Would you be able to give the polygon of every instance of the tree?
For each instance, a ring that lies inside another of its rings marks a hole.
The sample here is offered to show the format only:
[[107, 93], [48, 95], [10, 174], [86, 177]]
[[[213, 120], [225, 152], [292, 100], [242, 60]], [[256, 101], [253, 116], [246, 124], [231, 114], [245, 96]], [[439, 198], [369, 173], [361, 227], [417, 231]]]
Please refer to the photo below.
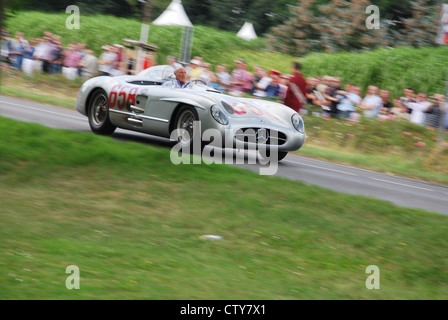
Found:
[[440, 5], [431, 5], [433, 1], [423, 0], [418, 0], [411, 3], [412, 13], [411, 17], [403, 20], [404, 28], [401, 33], [396, 35], [405, 44], [410, 45], [415, 47], [419, 47], [431, 45], [436, 45], [437, 34], [439, 25], [439, 17], [441, 10]]
[[[332, 0], [330, 3], [319, 8], [322, 14], [319, 18], [319, 30], [322, 35], [322, 43], [325, 50], [331, 52], [343, 50], [346, 51], [351, 51], [372, 48], [379, 46], [387, 46], [391, 44], [387, 32], [387, 25], [381, 24], [379, 29], [368, 29], [366, 25], [366, 20], [370, 13], [366, 13], [366, 9], [372, 4], [367, 0], [354, 0], [350, 1], [340, 0]], [[378, 17], [380, 23], [380, 17]]]
[[309, 51], [315, 51], [321, 49], [319, 30], [316, 24], [317, 18], [314, 16], [313, 11], [314, 0], [297, 0], [297, 6], [290, 6], [291, 17], [283, 24], [273, 28], [271, 33], [265, 36], [268, 40], [268, 46], [272, 49], [277, 50], [284, 53], [302, 55]]

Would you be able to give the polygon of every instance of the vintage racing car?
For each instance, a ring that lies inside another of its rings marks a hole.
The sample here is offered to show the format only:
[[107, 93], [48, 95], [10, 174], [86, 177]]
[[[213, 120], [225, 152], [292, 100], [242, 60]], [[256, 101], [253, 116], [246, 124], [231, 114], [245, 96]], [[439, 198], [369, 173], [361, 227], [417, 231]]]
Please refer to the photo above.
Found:
[[[101, 76], [89, 79], [81, 86], [75, 105], [76, 110], [87, 117], [92, 131], [98, 134], [111, 135], [117, 127], [173, 139], [172, 131], [181, 132], [174, 137], [182, 144], [192, 146], [194, 134], [203, 134], [208, 129], [214, 129], [220, 132], [222, 139], [212, 139], [211, 143], [221, 147], [242, 148], [247, 150], [263, 146], [269, 148], [275, 147], [278, 152], [278, 160], [283, 159], [288, 152], [297, 150], [303, 145], [305, 138], [305, 128], [301, 116], [290, 108], [276, 102], [260, 99], [236, 97], [221, 93], [212, 88], [207, 81], [201, 78], [190, 79], [190, 88], [179, 88], [169, 85], [174, 83], [174, 69], [166, 64], [149, 68], [134, 76]], [[206, 140], [201, 147], [211, 140]], [[193, 123], [200, 123], [199, 127]]]

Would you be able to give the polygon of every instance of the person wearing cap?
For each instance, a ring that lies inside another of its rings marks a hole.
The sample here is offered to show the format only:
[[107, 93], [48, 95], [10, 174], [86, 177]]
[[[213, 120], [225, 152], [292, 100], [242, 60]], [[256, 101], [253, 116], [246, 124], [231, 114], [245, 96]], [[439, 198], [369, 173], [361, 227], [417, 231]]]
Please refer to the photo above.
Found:
[[110, 50], [110, 45], [106, 45], [102, 47], [103, 51], [103, 52], [100, 56], [98, 62], [99, 66], [99, 70], [103, 76], [110, 76], [111, 72], [114, 68], [114, 64], [116, 60], [117, 57], [115, 53]]
[[280, 71], [274, 69], [270, 69], [269, 71], [269, 75], [272, 80], [265, 90], [266, 92], [266, 97], [269, 98], [274, 98], [280, 96], [280, 92], [281, 88], [280, 83], [280, 78], [281, 74]]
[[202, 77], [203, 73], [202, 64], [200, 60], [196, 59], [192, 59], [190, 62], [191, 69], [189, 73], [189, 77], [197, 78]]

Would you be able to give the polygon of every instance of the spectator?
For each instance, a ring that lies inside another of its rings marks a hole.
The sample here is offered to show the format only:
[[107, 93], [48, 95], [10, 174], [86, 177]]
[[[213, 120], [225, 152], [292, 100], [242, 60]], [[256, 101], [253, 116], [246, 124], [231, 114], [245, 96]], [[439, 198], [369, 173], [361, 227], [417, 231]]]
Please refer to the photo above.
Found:
[[284, 100], [284, 104], [297, 112], [299, 112], [302, 107], [306, 105], [307, 101], [305, 97], [306, 91], [306, 81], [300, 73], [301, 65], [299, 62], [294, 62], [292, 69], [292, 76], [289, 81], [286, 96]]
[[331, 78], [330, 76], [323, 76], [322, 78], [318, 78], [319, 82], [317, 86], [316, 87], [317, 90], [323, 94], [324, 93], [327, 91], [327, 88]]
[[308, 105], [314, 105], [314, 100], [317, 99], [315, 92], [317, 84], [318, 84], [318, 79], [314, 77], [311, 77], [306, 79], [307, 87], [306, 96]]
[[0, 58], [1, 68], [5, 68], [9, 67], [10, 62], [9, 57], [9, 53], [10, 41], [9, 34], [6, 30], [2, 30], [1, 38], [0, 42], [1, 46], [1, 54]]
[[168, 56], [167, 56], [166, 60], [168, 65], [170, 65], [175, 69], [182, 67], [184, 67], [179, 63], [177, 62], [177, 58], [174, 56], [170, 56], [172, 55]]
[[385, 89], [381, 89], [379, 92], [379, 96], [381, 97], [382, 101], [382, 105], [381, 107], [383, 112], [384, 112], [387, 114], [392, 107], [392, 105], [389, 100], [390, 96], [390, 95], [389, 91]]
[[[145, 54], [144, 62], [143, 66], [143, 70], [144, 70], [151, 67], [155, 65], [154, 53], [151, 51], [146, 51]], [[117, 62], [118, 56], [115, 49], [114, 48], [114, 52], [115, 52], [117, 57], [116, 60]], [[115, 68], [115, 63], [114, 65], [114, 70]]]
[[356, 111], [357, 106], [360, 104], [362, 99], [360, 95], [361, 91], [360, 88], [351, 84], [346, 84], [346, 91], [339, 90], [336, 92], [339, 96], [340, 101], [337, 105], [338, 110], [337, 115], [339, 119], [350, 119], [352, 113]]
[[35, 48], [33, 56], [34, 64], [34, 71], [42, 72], [42, 62], [40, 58], [43, 54], [44, 49], [43, 38], [37, 38], [35, 39], [36, 43]]
[[428, 126], [436, 128], [440, 127], [442, 121], [442, 128], [443, 126], [443, 120], [444, 122], [443, 115], [445, 114], [446, 110], [446, 105], [445, 98], [443, 94], [435, 94], [433, 98], [433, 102], [432, 103], [426, 111], [426, 117], [425, 122]]
[[360, 109], [364, 110], [363, 114], [368, 117], [377, 117], [379, 113], [382, 106], [382, 99], [377, 95], [378, 91], [378, 87], [371, 85], [369, 85], [367, 89], [367, 93], [360, 105]]
[[54, 45], [52, 42], [52, 33], [48, 31], [44, 31], [44, 36], [40, 42], [36, 46], [34, 56], [35, 61], [39, 61], [36, 63], [36, 69], [43, 72], [47, 73], [51, 73], [50, 62], [52, 59], [52, 52], [54, 49]]
[[[81, 57], [81, 61], [83, 59], [86, 53], [87, 46], [85, 45], [87, 44], [80, 43], [76, 43], [76, 50], [80, 53]], [[78, 76], [81, 77], [82, 77], [82, 68], [79, 64], [78, 71]]]
[[403, 119], [409, 121], [410, 117], [410, 115], [408, 111], [408, 109], [405, 105], [401, 100], [400, 98], [396, 98], [395, 100], [394, 98], [394, 106], [389, 110], [389, 114], [393, 116], [396, 119]]
[[414, 89], [410, 87], [403, 89], [404, 96], [399, 99], [408, 110], [408, 113], [410, 113], [413, 111], [406, 105], [409, 103], [411, 103], [416, 102]]
[[217, 77], [215, 73], [211, 70], [211, 65], [208, 63], [204, 63], [204, 68], [202, 76], [204, 79], [210, 82], [210, 84], [213, 88], [217, 88], [218, 84], [217, 81]]
[[288, 75], [282, 75], [280, 76], [279, 87], [279, 96], [282, 100], [283, 101], [285, 99], [288, 87], [289, 80], [290, 76]]
[[217, 81], [218, 85], [217, 90], [221, 92], [227, 92], [229, 85], [230, 87], [231, 80], [231, 76], [227, 71], [227, 67], [223, 64], [218, 64], [217, 67], [216, 73], [217, 77]]
[[125, 63], [125, 68], [124, 73], [128, 75], [134, 75], [135, 73], [135, 69], [134, 71], [136, 59], [136, 52], [130, 48], [127, 48], [126, 52]]
[[425, 119], [425, 113], [431, 106], [431, 102], [427, 101], [426, 99], [427, 97], [425, 93], [418, 93], [417, 97], [416, 102], [407, 103], [407, 107], [411, 109], [412, 111], [410, 117], [410, 122], [415, 123], [419, 125], [424, 125]]
[[28, 45], [24, 45], [23, 49], [23, 53], [22, 70], [27, 74], [32, 74], [34, 70], [34, 65], [33, 56], [35, 49], [35, 45], [36, 41], [34, 40], [30, 40]]
[[256, 86], [260, 81], [264, 75], [265, 70], [260, 66], [259, 65], [255, 65], [254, 67], [254, 71], [252, 83], [252, 87], [247, 92], [248, 94], [253, 95], [257, 88], [256, 87]]
[[244, 60], [240, 59], [235, 60], [236, 65], [236, 69], [232, 70], [232, 80], [230, 86], [229, 93], [236, 96], [240, 96], [245, 93], [252, 89], [252, 83], [254, 78], [253, 74], [246, 70], [247, 69], [247, 65]]
[[85, 54], [80, 63], [80, 67], [82, 68], [82, 77], [86, 79], [97, 76], [98, 72], [98, 58], [95, 56], [93, 51], [89, 49], [85, 50]]
[[190, 62], [190, 68], [191, 68], [188, 74], [188, 77], [191, 78], [198, 78], [202, 77], [204, 72], [202, 68], [202, 61], [201, 61], [197, 59], [192, 59]]
[[54, 45], [50, 54], [50, 58], [49, 63], [50, 61], [49, 72], [51, 74], [58, 74], [62, 72], [62, 68], [64, 64], [65, 56], [65, 52], [63, 49], [63, 47], [59, 37], [55, 37], [53, 40], [53, 45]]
[[103, 51], [103, 52], [100, 56], [98, 62], [99, 66], [99, 70], [102, 76], [110, 76], [112, 71], [114, 68], [114, 64], [116, 60], [116, 55], [115, 53], [111, 51], [110, 45], [106, 45], [102, 47]]
[[16, 32], [16, 37], [9, 42], [10, 45], [9, 50], [9, 58], [11, 63], [11, 67], [17, 70], [21, 70], [22, 69], [22, 65], [24, 50], [25, 47], [29, 47], [29, 45], [28, 41], [24, 39], [24, 34], [21, 32]]
[[261, 67], [257, 66], [256, 71], [256, 75], [259, 79], [259, 81], [253, 81], [253, 85], [255, 86], [255, 91], [254, 89], [253, 95], [260, 98], [266, 97], [266, 89], [270, 84], [272, 80], [268, 75], [265, 69]]
[[62, 69], [62, 73], [67, 79], [74, 80], [78, 75], [78, 68], [80, 64], [80, 62], [82, 58], [81, 54], [77, 51], [76, 45], [72, 43], [68, 47], [66, 51], [65, 49], [64, 56], [64, 61]]
[[327, 111], [333, 119], [337, 117], [338, 110], [337, 105], [339, 104], [341, 96], [338, 96], [337, 92], [341, 90], [341, 83], [340, 78], [334, 77], [330, 77], [332, 78], [329, 78], [326, 92], [324, 96], [327, 101], [329, 101], [329, 105], [327, 102], [327, 106], [330, 108]]
[[274, 98], [279, 96], [280, 92], [280, 78], [281, 74], [280, 71], [274, 69], [270, 69], [269, 72], [269, 77], [272, 79], [270, 83], [265, 90], [266, 96], [268, 98]]

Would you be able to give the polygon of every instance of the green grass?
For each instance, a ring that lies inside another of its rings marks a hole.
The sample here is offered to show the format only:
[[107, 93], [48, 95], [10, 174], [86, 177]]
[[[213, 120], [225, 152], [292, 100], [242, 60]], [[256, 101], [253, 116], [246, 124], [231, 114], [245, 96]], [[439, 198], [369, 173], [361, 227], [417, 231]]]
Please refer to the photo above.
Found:
[[[447, 250], [448, 217], [420, 210], [401, 208], [379, 200], [347, 195], [285, 179], [262, 176], [237, 168], [223, 165], [174, 165], [170, 162], [169, 149], [115, 141], [111, 138], [54, 129], [0, 118], [0, 261], [0, 299], [448, 299]], [[365, 286], [367, 265], [378, 265], [381, 273], [381, 290], [368, 290]], [[67, 290], [65, 269], [69, 264], [80, 267], [81, 290]], [[215, 234], [224, 237], [219, 241], [210, 241], [200, 238], [205, 234]]]

